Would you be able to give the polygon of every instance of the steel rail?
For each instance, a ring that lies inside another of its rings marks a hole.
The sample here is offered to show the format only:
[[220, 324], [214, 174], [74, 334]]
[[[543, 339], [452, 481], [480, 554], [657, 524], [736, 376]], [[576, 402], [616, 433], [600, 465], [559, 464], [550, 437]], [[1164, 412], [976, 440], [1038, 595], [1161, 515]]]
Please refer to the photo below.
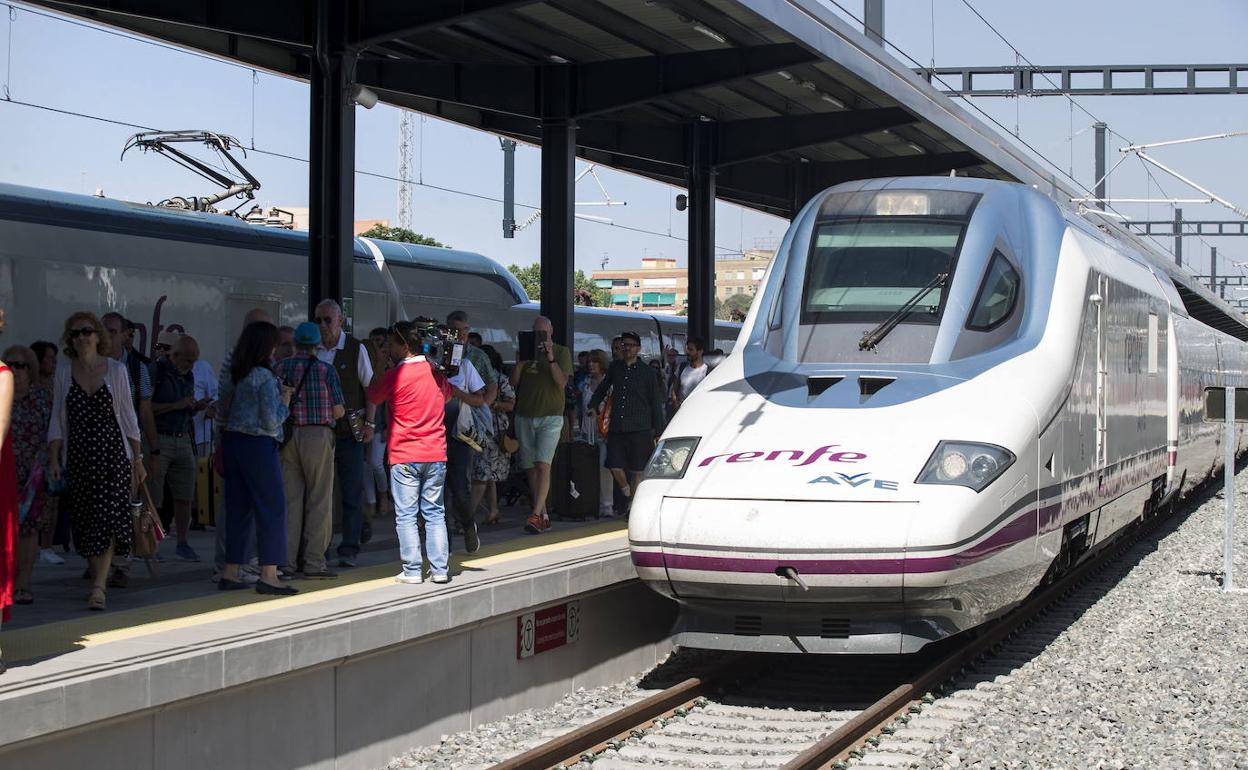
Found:
[[1095, 573], [1121, 556], [1144, 534], [1169, 517], [1170, 513], [1146, 518], [1136, 525], [1136, 530], [1038, 593], [985, 632], [949, 654], [910, 682], [899, 686], [854, 717], [782, 766], [780, 770], [823, 770], [848, 758], [851, 752], [863, 746], [871, 738], [880, 734], [886, 726], [963, 669], [1021, 630]]
[[552, 740], [493, 766], [490, 770], [544, 770], [561, 765], [577, 763], [585, 753], [597, 753], [615, 740], [628, 737], [634, 730], [643, 729], [683, 708], [687, 708], [726, 678], [730, 672], [735, 670], [738, 657], [704, 676], [689, 678], [673, 686]]
[[[1135, 525], [1136, 529], [1102, 552], [1055, 581], [991, 627], [948, 654], [907, 683], [903, 683], [782, 766], [779, 770], [824, 770], [844, 760], [904, 714], [948, 680], [1018, 632], [1093, 575], [1124, 554], [1138, 539], [1175, 511], [1172, 503], [1167, 514], [1150, 516]], [[688, 707], [742, 670], [747, 659], [738, 655], [706, 675], [692, 678], [493, 766], [490, 770], [542, 770], [576, 764], [588, 754], [595, 754], [666, 717]]]

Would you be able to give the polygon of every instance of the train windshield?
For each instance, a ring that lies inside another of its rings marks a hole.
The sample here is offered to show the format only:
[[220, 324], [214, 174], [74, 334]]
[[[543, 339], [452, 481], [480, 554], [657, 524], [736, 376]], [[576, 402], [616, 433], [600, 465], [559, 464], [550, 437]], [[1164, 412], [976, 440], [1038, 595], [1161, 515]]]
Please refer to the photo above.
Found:
[[[952, 191], [892, 189], [832, 194], [821, 205], [807, 265], [802, 311], [802, 324], [878, 322], [889, 318], [916, 296], [920, 296], [901, 322], [938, 324], [960, 246], [978, 194]], [[924, 292], [934, 281], [938, 285]]]

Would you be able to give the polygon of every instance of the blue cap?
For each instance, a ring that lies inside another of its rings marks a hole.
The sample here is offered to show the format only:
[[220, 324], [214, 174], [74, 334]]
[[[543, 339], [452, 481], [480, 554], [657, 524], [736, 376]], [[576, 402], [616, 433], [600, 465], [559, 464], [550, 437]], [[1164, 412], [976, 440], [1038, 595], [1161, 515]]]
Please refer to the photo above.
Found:
[[295, 329], [294, 340], [297, 345], [317, 345], [321, 344], [322, 338], [320, 329], [318, 325], [310, 321], [306, 321], [299, 324]]

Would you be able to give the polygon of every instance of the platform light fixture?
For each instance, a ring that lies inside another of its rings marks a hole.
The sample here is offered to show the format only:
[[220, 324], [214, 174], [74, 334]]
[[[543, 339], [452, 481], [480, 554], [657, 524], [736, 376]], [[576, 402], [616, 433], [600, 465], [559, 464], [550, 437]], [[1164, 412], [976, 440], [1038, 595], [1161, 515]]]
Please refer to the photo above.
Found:
[[912, 149], [921, 154], [926, 154], [926, 149], [914, 142], [907, 142], [908, 146]]
[[351, 95], [352, 102], [361, 106], [367, 109], [371, 109], [378, 103], [379, 99], [377, 93], [364, 86], [357, 84], [352, 88]]
[[786, 80], [793, 81], [794, 77], [791, 73], [785, 70], [779, 70], [777, 73], [779, 76]]
[[843, 109], [847, 106], [842, 101], [828, 94], [825, 93], [820, 96], [821, 100], [829, 104], [838, 109]]
[[714, 30], [700, 23], [694, 23], [692, 28], [696, 31], [722, 44], [727, 42], [726, 38], [721, 34]]

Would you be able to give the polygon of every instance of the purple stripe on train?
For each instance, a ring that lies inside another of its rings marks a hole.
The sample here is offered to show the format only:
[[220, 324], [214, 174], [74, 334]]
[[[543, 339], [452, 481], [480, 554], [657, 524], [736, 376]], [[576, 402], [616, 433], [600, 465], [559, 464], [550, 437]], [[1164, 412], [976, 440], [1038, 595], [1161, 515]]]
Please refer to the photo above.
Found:
[[1009, 547], [1037, 535], [1037, 519], [1047, 522], [1056, 517], [1061, 507], [1059, 502], [1041, 509], [1037, 518], [1035, 509], [1026, 511], [984, 540], [955, 554], [932, 557], [829, 559], [799, 559], [749, 558], [734, 556], [713, 556], [647, 551], [632, 551], [633, 564], [641, 567], [764, 574], [773, 573], [781, 566], [790, 566], [805, 574], [915, 574], [947, 571], [979, 562]]

